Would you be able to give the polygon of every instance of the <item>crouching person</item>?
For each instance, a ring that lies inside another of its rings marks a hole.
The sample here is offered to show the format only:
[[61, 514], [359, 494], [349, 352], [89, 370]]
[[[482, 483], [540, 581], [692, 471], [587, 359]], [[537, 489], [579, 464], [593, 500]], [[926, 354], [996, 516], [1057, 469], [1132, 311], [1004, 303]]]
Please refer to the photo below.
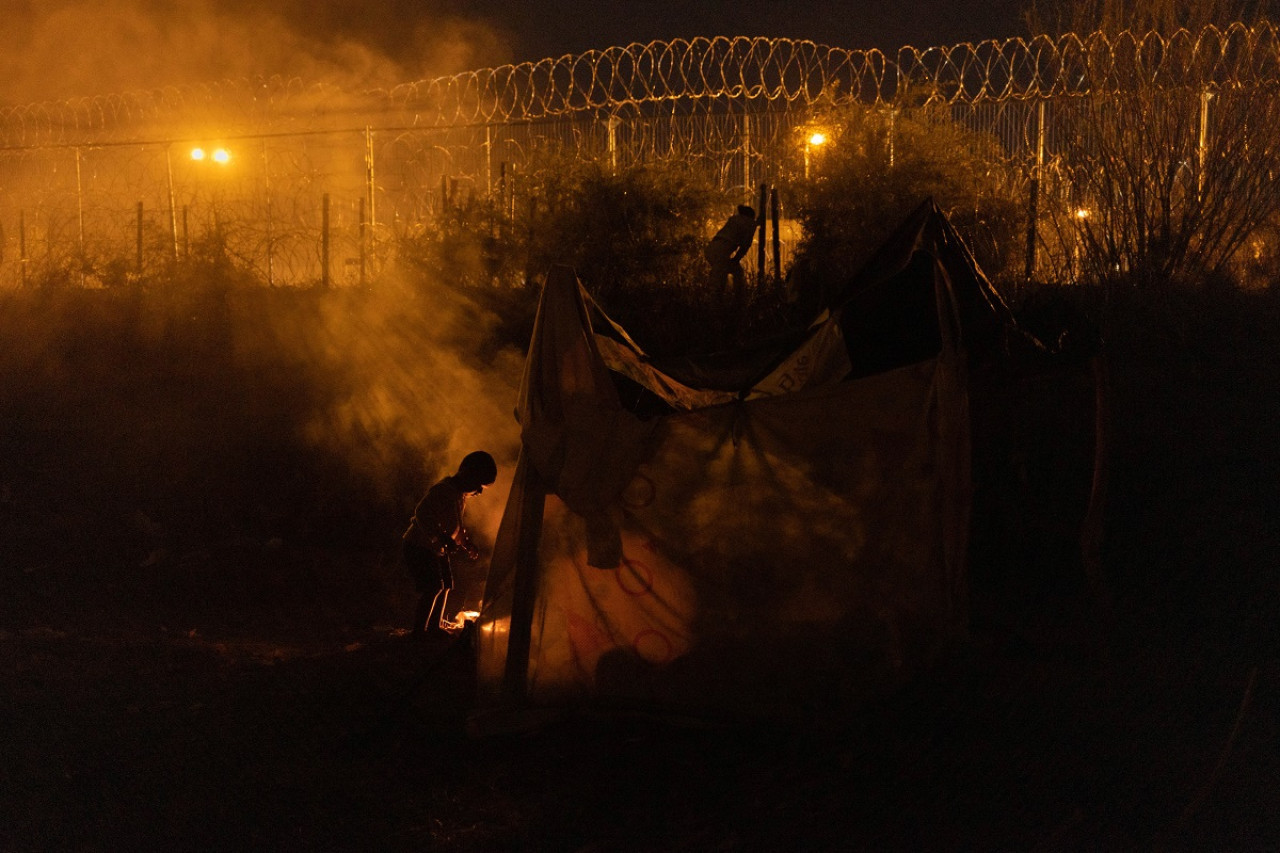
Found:
[[415, 638], [446, 636], [447, 632], [442, 623], [449, 591], [454, 587], [449, 557], [459, 552], [472, 561], [480, 556], [465, 527], [465, 506], [468, 498], [479, 494], [496, 480], [496, 463], [491, 455], [483, 451], [475, 451], [464, 457], [456, 473], [434, 484], [419, 502], [403, 538], [403, 558], [420, 597], [416, 608], [412, 633]]

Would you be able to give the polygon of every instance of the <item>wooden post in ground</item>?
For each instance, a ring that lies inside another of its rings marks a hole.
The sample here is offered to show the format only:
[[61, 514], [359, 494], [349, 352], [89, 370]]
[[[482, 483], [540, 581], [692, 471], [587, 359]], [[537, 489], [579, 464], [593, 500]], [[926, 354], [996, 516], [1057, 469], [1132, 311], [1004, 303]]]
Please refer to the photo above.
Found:
[[1104, 355], [1100, 353], [1091, 360], [1095, 391], [1095, 440], [1093, 473], [1087, 509], [1081, 527], [1080, 543], [1084, 573], [1095, 603], [1108, 630], [1113, 622], [1112, 596], [1103, 571], [1101, 549], [1104, 533], [1105, 509], [1108, 489], [1111, 424], [1110, 388], [1109, 373]]

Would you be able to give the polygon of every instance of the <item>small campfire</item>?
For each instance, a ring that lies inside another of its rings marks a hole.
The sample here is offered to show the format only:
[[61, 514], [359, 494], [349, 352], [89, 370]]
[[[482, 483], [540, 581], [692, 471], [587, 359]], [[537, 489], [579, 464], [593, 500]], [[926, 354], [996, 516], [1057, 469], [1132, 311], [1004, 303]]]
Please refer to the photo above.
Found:
[[465, 628], [468, 623], [477, 621], [481, 613], [476, 610], [464, 610], [457, 613], [453, 621], [445, 623], [444, 627], [448, 630], [453, 631], [460, 631]]

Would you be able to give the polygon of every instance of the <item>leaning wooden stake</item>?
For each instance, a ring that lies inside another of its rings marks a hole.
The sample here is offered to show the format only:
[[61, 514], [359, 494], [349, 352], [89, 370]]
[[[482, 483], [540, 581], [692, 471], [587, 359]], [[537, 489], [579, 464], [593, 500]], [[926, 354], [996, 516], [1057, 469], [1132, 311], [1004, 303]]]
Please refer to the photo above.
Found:
[[1184, 832], [1211, 794], [1224, 772], [1231, 757], [1237, 740], [1244, 723], [1250, 712], [1258, 677], [1258, 666], [1253, 666], [1250, 671], [1232, 727], [1219, 754], [1206, 779], [1180, 814], [1174, 826], [1178, 833]]
[[1088, 505], [1082, 525], [1080, 543], [1084, 572], [1095, 602], [1108, 627], [1113, 623], [1112, 597], [1103, 572], [1101, 550], [1104, 531], [1105, 508], [1109, 476], [1109, 464], [1112, 411], [1109, 375], [1104, 355], [1100, 353], [1091, 360], [1095, 391], [1095, 446], [1093, 475]]

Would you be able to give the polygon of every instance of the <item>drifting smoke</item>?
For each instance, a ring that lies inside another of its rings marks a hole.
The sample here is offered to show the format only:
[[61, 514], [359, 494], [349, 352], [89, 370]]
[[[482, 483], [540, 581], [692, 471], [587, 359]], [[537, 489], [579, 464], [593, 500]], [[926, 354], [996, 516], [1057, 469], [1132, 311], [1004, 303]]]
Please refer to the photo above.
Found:
[[376, 295], [365, 291], [353, 299], [326, 301], [317, 328], [296, 329], [299, 342], [311, 342], [314, 362], [336, 367], [328, 405], [317, 410], [303, 430], [308, 442], [328, 450], [388, 492], [398, 490], [415, 500], [437, 478], [453, 473], [464, 455], [479, 448], [489, 451], [499, 463], [499, 481], [468, 508], [469, 523], [477, 539], [488, 544], [496, 534], [516, 461], [520, 432], [512, 414], [524, 355], [513, 347], [486, 353], [497, 318], [455, 292], [423, 281], [405, 282], [392, 275], [379, 282]]
[[283, 76], [353, 88], [371, 88], [496, 64], [507, 60], [507, 37], [485, 22], [432, 12], [432, 4], [397, 0], [372, 5], [350, 0], [318, 4], [287, 0], [253, 3], [242, 0], [55, 0], [6, 8], [6, 48], [0, 60], [0, 106], [219, 81], [233, 78]]

